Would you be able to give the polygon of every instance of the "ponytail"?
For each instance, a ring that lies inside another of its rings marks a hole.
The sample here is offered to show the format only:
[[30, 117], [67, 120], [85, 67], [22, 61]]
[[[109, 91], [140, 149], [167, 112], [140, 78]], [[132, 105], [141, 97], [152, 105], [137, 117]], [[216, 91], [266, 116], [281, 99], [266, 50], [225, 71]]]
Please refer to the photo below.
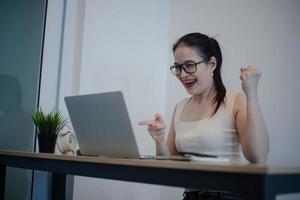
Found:
[[217, 41], [213, 38], [209, 38], [213, 47], [214, 51], [213, 55], [216, 59], [217, 61], [217, 65], [214, 71], [214, 73], [213, 78], [215, 83], [215, 87], [217, 92], [214, 98], [214, 102], [218, 105], [216, 105], [216, 109], [214, 110], [214, 114], [216, 113], [222, 103], [224, 103], [224, 101], [226, 94], [226, 89], [223, 83], [221, 75], [222, 58], [222, 55], [220, 47]]

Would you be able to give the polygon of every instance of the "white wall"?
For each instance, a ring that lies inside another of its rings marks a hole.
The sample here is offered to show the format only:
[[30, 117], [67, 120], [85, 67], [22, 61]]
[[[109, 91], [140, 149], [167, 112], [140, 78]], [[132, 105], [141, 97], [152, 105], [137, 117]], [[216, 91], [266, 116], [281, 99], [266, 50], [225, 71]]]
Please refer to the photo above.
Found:
[[43, 53], [42, 70], [41, 84], [40, 97], [40, 105], [42, 109], [48, 112], [52, 110], [56, 106], [56, 102], [58, 85], [59, 76], [60, 54], [61, 41], [63, 22], [63, 5], [64, 7], [63, 1], [58, 2], [58, 0], [54, 1], [49, 1], [47, 5], [47, 11], [48, 9], [46, 20], [46, 25], [44, 45]]
[[[240, 89], [239, 68], [249, 64], [260, 68], [263, 72], [259, 87], [260, 101], [270, 135], [271, 143], [271, 149], [268, 164], [281, 164], [300, 165], [299, 151], [300, 141], [299, 128], [300, 109], [297, 105], [300, 95], [298, 75], [300, 71], [298, 64], [298, 46], [300, 46], [300, 23], [298, 11], [300, 7], [300, 2], [296, 0], [282, 1], [278, 0], [252, 1], [241, 1], [237, 0], [225, 1], [214, 0], [206, 1], [190, 0], [186, 1], [174, 0], [170, 1], [166, 0], [142, 1], [77, 0], [67, 2], [67, 13], [65, 24], [62, 59], [61, 64], [61, 86], [59, 90], [59, 107], [64, 110], [63, 96], [72, 94], [101, 92], [111, 90], [122, 90], [125, 96], [141, 154], [154, 154], [154, 146], [145, 129], [136, 125], [137, 120], [151, 118], [155, 112], [161, 112], [165, 117], [168, 123], [175, 104], [183, 97], [187, 95], [181, 86], [169, 72], [167, 67], [173, 62], [171, 47], [175, 40], [184, 34], [195, 31], [207, 33], [211, 36], [218, 35], [216, 39], [221, 43], [224, 59], [223, 71], [224, 81], [228, 89]], [[124, 182], [76, 177], [74, 191], [74, 199], [181, 199], [182, 189]], [[289, 199], [296, 199], [300, 196], [294, 195]]]
[[145, 128], [135, 125], [138, 120], [151, 118], [155, 112], [164, 112], [165, 86], [167, 69], [164, 67], [168, 65], [166, 58], [168, 55], [167, 43], [168, 45], [168, 5], [167, 1], [150, 1], [144, 2], [137, 0], [126, 1], [94, 0], [86, 1], [84, 31], [82, 55], [80, 83], [80, 93], [91, 93], [118, 90], [122, 90], [124, 94], [131, 119], [133, 123], [136, 136], [138, 141], [144, 141], [138, 144], [142, 153], [154, 153], [153, 144], [145, 133]]
[[[164, 103], [165, 99], [166, 75], [169, 70], [165, 67], [169, 64], [167, 59], [169, 51], [168, 46], [169, 6], [168, 1], [141, 1], [137, 0], [125, 1], [116, 1], [106, 0], [100, 1], [94, 0], [88, 0], [85, 5], [85, 15], [81, 66], [80, 77], [80, 84], [79, 94], [92, 93], [119, 90], [123, 91], [137, 140], [139, 149], [141, 154], [155, 154], [155, 147], [145, 128], [137, 125], [138, 120], [153, 118], [154, 112], [160, 112], [163, 116], [165, 111]], [[74, 199], [122, 199], [160, 199], [161, 191], [160, 186], [97, 179], [93, 179], [82, 177], [75, 177]]]

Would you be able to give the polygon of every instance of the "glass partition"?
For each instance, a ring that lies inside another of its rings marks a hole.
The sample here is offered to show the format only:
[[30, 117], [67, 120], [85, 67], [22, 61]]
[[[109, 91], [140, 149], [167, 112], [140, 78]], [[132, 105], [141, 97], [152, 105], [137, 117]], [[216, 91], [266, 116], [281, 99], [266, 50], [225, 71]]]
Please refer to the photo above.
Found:
[[[31, 116], [31, 112], [37, 107], [38, 101], [38, 95], [43, 41], [45, 17], [47, 0], [1, 0], [0, 3], [0, 64], [0, 149], [13, 150], [30, 151], [34, 151], [34, 125]], [[32, 172], [27, 170], [8, 168], [6, 176], [6, 183], [5, 200], [25, 200], [31, 198]]]

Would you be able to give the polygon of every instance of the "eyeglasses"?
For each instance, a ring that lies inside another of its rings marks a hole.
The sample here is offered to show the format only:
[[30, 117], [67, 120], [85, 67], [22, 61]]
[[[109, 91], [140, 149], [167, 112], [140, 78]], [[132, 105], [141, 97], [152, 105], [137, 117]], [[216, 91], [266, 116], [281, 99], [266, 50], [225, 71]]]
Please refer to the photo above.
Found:
[[182, 69], [186, 72], [184, 73], [190, 74], [195, 73], [197, 70], [197, 65], [206, 61], [207, 60], [203, 60], [198, 62], [196, 62], [198, 63], [189, 61], [183, 64], [179, 65], [180, 64], [175, 64], [170, 67], [170, 69], [173, 75], [178, 76], [180, 76], [182, 71]]

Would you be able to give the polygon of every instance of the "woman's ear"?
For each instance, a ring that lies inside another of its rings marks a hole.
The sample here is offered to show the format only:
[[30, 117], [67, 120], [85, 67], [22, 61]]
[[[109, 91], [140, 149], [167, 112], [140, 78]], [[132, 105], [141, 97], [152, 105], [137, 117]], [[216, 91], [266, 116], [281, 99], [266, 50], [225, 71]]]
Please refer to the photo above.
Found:
[[209, 61], [209, 66], [211, 71], [213, 72], [215, 69], [217, 65], [217, 59], [213, 56], [212, 56]]

